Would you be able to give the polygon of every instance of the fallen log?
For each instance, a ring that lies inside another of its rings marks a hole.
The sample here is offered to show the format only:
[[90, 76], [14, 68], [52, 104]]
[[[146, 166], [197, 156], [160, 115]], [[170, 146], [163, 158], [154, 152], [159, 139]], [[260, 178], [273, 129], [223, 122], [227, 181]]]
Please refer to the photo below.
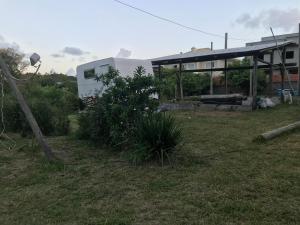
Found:
[[259, 136], [259, 139], [266, 140], [270, 140], [279, 136], [283, 134], [284, 133], [294, 130], [298, 128], [300, 128], [300, 121], [297, 122], [292, 124], [290, 124], [290, 125], [275, 129], [271, 131], [264, 133]]

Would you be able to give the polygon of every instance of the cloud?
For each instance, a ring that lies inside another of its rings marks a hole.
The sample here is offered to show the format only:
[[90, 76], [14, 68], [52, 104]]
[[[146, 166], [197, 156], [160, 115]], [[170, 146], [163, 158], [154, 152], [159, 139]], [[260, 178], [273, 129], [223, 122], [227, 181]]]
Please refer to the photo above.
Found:
[[79, 57], [78, 60], [80, 62], [85, 62], [86, 60], [86, 58], [84, 57]]
[[69, 76], [76, 76], [76, 73], [74, 69], [73, 68], [69, 68], [71, 69], [67, 70], [66, 74]]
[[0, 49], [3, 48], [11, 48], [17, 51], [17, 52], [21, 52], [20, 47], [17, 43], [13, 42], [10, 42], [12, 43], [6, 41], [4, 37], [0, 35]]
[[300, 20], [300, 10], [296, 8], [292, 9], [288, 9], [284, 10], [280, 9], [274, 9], [264, 10], [255, 15], [252, 15], [248, 13], [243, 14], [239, 17], [236, 19], [236, 23], [238, 24], [245, 25], [243, 26], [247, 28], [254, 29], [264, 27], [268, 28], [270, 27], [280, 29], [287, 32], [292, 31], [294, 31], [297, 27], [298, 23]]
[[89, 54], [89, 52], [86, 52], [80, 49], [81, 48], [73, 47], [65, 47], [62, 51], [63, 53], [75, 56], [83, 56], [81, 55]]
[[54, 58], [62, 58], [65, 56], [63, 54], [55, 53], [56, 54], [52, 54], [50, 55]]
[[116, 57], [119, 58], [129, 58], [130, 57], [132, 52], [129, 50], [123, 48], [122, 47]]

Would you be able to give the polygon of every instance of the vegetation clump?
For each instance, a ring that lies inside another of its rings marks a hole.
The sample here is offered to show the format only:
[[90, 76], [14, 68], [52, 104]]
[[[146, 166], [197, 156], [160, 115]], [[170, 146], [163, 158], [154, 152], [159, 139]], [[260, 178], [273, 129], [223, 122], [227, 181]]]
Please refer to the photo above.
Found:
[[124, 150], [128, 152], [130, 160], [136, 163], [147, 160], [156, 159], [163, 161], [167, 154], [173, 152], [180, 139], [180, 130], [175, 123], [175, 121], [172, 117], [163, 115], [157, 112], [158, 102], [156, 96], [157, 90], [153, 76], [146, 75], [144, 68], [138, 67], [132, 77], [121, 77], [118, 71], [110, 68], [108, 72], [97, 77], [97, 80], [105, 85], [106, 89], [101, 97], [97, 97], [95, 105], [89, 108], [85, 112], [80, 115], [79, 124], [78, 137], [84, 139], [88, 139], [100, 145], [104, 144], [112, 147], [113, 149]]
[[[26, 99], [28, 104], [44, 135], [54, 135], [58, 136], [67, 134], [69, 130], [69, 122], [68, 115], [72, 114], [77, 111], [80, 101], [77, 95], [77, 87], [76, 78], [67, 76], [63, 74], [35, 74], [27, 74], [23, 72], [27, 65], [24, 62], [24, 55], [21, 54], [12, 49], [0, 49], [0, 54], [7, 64], [16, 80], [20, 90]], [[32, 132], [28, 123], [15, 97], [8, 86], [0, 71], [1, 79], [1, 93], [1, 106], [3, 113], [0, 113], [1, 122], [0, 129], [9, 132], [17, 132], [22, 134], [22, 136], [29, 136]]]

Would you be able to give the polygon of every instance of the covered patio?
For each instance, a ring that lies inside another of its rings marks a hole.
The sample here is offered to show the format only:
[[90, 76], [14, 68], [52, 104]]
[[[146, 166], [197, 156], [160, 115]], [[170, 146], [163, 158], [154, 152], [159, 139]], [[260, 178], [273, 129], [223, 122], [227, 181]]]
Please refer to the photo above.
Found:
[[[279, 70], [281, 74], [281, 83], [282, 91], [284, 88], [284, 79], [287, 75], [287, 69], [297, 69], [297, 64], [286, 64], [286, 47], [297, 44], [293, 42], [281, 42], [279, 43], [264, 44], [253, 46], [217, 50], [213, 50], [208, 52], [191, 52], [173, 55], [152, 59], [152, 65], [157, 68], [160, 80], [161, 78], [161, 70], [162, 66], [175, 64], [180, 66], [178, 67], [179, 77], [181, 77], [182, 73], [191, 72], [211, 72], [211, 86], [213, 81], [212, 76], [212, 72], [217, 71], [223, 71], [225, 80], [225, 94], [228, 94], [228, 82], [227, 71], [234, 70], [251, 70], [249, 86], [249, 96], [252, 102], [252, 106], [253, 110], [257, 107], [256, 103], [257, 95], [257, 69], [264, 69], [268, 70], [269, 82], [269, 86], [272, 87], [272, 78], [274, 70]], [[240, 58], [243, 57], [251, 57], [251, 66], [235, 67], [227, 67], [227, 63], [225, 63], [225, 67], [221, 68], [200, 69], [186, 70], [183, 68], [183, 64], [189, 63], [206, 62], [211, 62], [217, 60], [224, 60], [225, 62], [230, 59]], [[274, 64], [274, 57], [275, 53], [280, 53], [281, 63]], [[265, 61], [263, 55], [269, 55], [271, 60]], [[180, 78], [180, 85], [182, 90], [182, 82]], [[181, 99], [183, 99], [183, 94], [181, 94]]]

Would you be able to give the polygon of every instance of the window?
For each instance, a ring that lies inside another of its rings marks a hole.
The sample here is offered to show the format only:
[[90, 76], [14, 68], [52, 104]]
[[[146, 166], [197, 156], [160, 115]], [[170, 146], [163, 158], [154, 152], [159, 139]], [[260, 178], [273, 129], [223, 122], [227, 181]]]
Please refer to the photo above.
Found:
[[185, 66], [187, 70], [195, 70], [196, 68], [196, 64], [194, 63], [190, 63], [183, 65]]
[[294, 51], [287, 51], [286, 54], [286, 59], [293, 59], [294, 57]]
[[288, 73], [291, 74], [298, 74], [298, 69], [292, 69], [288, 70]]
[[95, 69], [90, 69], [85, 71], [84, 72], [84, 78], [87, 79], [91, 79], [96, 77]]

